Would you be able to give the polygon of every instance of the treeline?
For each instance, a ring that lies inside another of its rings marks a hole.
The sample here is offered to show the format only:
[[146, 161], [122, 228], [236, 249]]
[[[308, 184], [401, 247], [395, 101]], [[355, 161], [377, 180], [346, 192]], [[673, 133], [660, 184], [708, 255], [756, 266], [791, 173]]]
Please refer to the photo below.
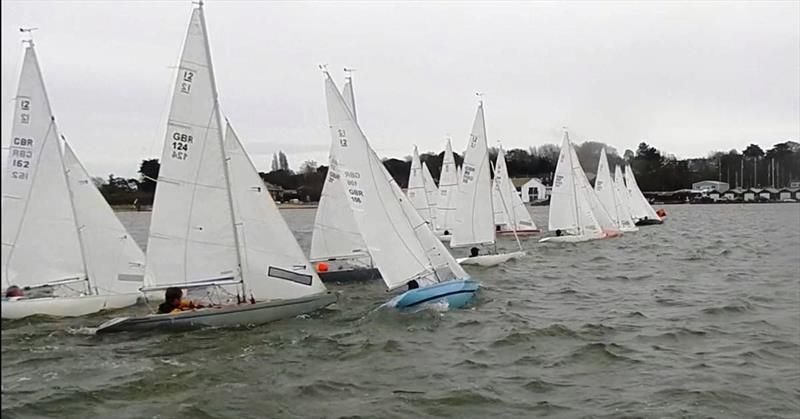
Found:
[[[728, 182], [731, 187], [786, 187], [790, 181], [800, 179], [800, 144], [792, 141], [781, 142], [766, 151], [753, 143], [740, 152], [736, 150], [711, 152], [706, 158], [678, 159], [642, 142], [635, 151], [626, 150], [621, 157], [615, 149], [601, 142], [587, 141], [575, 147], [580, 162], [590, 179], [594, 179], [601, 150], [605, 147], [611, 166], [630, 164], [642, 191], [668, 191], [690, 188], [693, 183], [703, 180], [717, 180]], [[297, 173], [289, 169], [287, 156], [282, 152], [273, 155], [272, 166], [274, 170], [259, 174], [266, 183], [276, 186], [270, 190], [280, 202], [295, 198], [304, 201], [318, 201], [327, 175], [328, 167], [312, 161], [304, 162]], [[107, 179], [95, 178], [95, 182], [111, 205], [152, 205], [159, 168], [158, 158], [141, 161], [138, 179], [123, 179], [110, 174]], [[509, 177], [538, 177], [546, 184], [551, 184], [560, 151], [560, 147], [551, 143], [527, 149], [513, 149], [505, 151]], [[402, 188], [406, 188], [410, 171], [411, 157], [407, 156], [403, 159], [387, 158], [383, 162], [388, 171]], [[444, 152], [420, 154], [437, 182], [440, 173]], [[494, 147], [489, 151], [491, 160], [495, 161], [498, 150]], [[455, 152], [456, 165], [461, 165], [463, 157]]]

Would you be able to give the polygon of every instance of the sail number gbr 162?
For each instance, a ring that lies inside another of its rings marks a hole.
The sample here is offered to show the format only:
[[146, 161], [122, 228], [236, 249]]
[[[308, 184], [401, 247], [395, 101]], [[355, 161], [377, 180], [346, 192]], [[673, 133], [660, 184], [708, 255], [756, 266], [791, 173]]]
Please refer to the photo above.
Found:
[[189, 154], [188, 152], [190, 147], [193, 143], [193, 137], [187, 134], [183, 134], [179, 132], [174, 132], [171, 137], [172, 137], [172, 143], [171, 158], [179, 160], [186, 160]]

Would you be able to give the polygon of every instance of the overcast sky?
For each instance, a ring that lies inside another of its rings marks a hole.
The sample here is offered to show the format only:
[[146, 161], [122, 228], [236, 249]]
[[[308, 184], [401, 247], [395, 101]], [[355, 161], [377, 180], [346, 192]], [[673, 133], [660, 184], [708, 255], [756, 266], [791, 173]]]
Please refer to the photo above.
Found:
[[[780, 140], [800, 140], [800, 2], [704, 2], [520, 3], [258, 2], [208, 1], [205, 5], [213, 59], [222, 106], [260, 170], [267, 170], [272, 152], [285, 150], [294, 169], [307, 159], [325, 163], [329, 144], [323, 80], [317, 65], [326, 62], [341, 88], [344, 66], [356, 68], [355, 90], [360, 122], [375, 150], [383, 157], [409, 156], [415, 143], [424, 151], [441, 151], [448, 133], [457, 152], [464, 149], [476, 106], [475, 91], [484, 92], [490, 146], [501, 140], [506, 148], [559, 143], [561, 127], [567, 125], [574, 141], [601, 140], [623, 151], [644, 141], [678, 157], [705, 156], [710, 150], [741, 148], [754, 141], [765, 148]], [[64, 2], [2, 1], [2, 145], [8, 147], [12, 106], [22, 55], [20, 25], [40, 28], [34, 34], [48, 92], [60, 127], [92, 174], [134, 176], [140, 159], [160, 156], [174, 73], [192, 7], [191, 2]]]

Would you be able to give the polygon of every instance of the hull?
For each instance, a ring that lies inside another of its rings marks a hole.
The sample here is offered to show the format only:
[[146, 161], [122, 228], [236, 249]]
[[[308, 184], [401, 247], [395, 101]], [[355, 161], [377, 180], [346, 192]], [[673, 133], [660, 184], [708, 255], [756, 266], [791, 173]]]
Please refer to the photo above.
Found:
[[525, 251], [519, 251], [517, 252], [486, 255], [481, 255], [474, 257], [468, 257], [456, 259], [459, 264], [464, 265], [476, 265], [486, 267], [495, 266], [506, 262], [509, 260], [526, 255]]
[[263, 302], [254, 304], [244, 304], [219, 308], [209, 308], [183, 312], [175, 314], [157, 314], [135, 318], [125, 317], [113, 319], [99, 326], [97, 330], [97, 334], [131, 331], [168, 330], [188, 330], [206, 327], [225, 327], [262, 324], [311, 312], [336, 302], [337, 298], [335, 294], [328, 292], [295, 299]]
[[427, 304], [446, 303], [449, 308], [460, 308], [467, 304], [474, 296], [480, 287], [478, 282], [470, 279], [465, 280], [453, 280], [407, 291], [389, 301], [385, 305], [399, 309], [404, 309], [423, 306]]
[[639, 231], [638, 227], [634, 226], [633, 226], [629, 228], [626, 228], [624, 227], [619, 230], [623, 232], [623, 233], [630, 232], [635, 232]]
[[380, 273], [377, 268], [363, 268], [361, 269], [345, 269], [336, 271], [318, 272], [319, 277], [323, 282], [330, 283], [335, 283], [354, 282], [378, 280], [382, 278]]
[[74, 297], [54, 297], [8, 300], [2, 300], [2, 319], [18, 319], [34, 315], [44, 315], [58, 317], [78, 317], [98, 312], [102, 310], [113, 310], [135, 305], [142, 294], [137, 293], [133, 294], [105, 295]]
[[540, 243], [575, 243], [601, 239], [605, 237], [599, 236], [577, 235], [564, 235], [560, 236], [553, 236], [545, 237], [539, 240]]
[[[520, 230], [516, 231], [516, 236], [527, 236], [538, 235], [543, 232], [539, 229], [532, 229], [528, 230]], [[501, 236], [508, 236], [513, 237], [515, 232], [508, 230], [501, 230], [496, 232], [496, 235]]]
[[663, 224], [663, 221], [659, 219], [660, 220], [652, 219], [639, 219], [635, 224], [636, 226], [640, 226], [655, 225]]

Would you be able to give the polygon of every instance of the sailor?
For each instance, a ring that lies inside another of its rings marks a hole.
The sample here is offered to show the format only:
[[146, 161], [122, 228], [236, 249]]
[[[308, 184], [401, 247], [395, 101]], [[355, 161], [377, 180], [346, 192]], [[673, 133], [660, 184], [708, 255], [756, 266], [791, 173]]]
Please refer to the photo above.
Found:
[[555, 232], [558, 237], [562, 236], [563, 233], [562, 232], [560, 229], [557, 229]]
[[18, 299], [24, 297], [24, 292], [19, 286], [13, 285], [6, 290], [5, 297], [7, 299]]
[[158, 306], [158, 314], [174, 313], [178, 313], [185, 310], [203, 307], [200, 305], [196, 305], [191, 301], [186, 301], [182, 300], [183, 293], [181, 289], [176, 287], [169, 287], [165, 293], [165, 301]]
[[479, 254], [479, 249], [476, 247], [472, 247], [470, 250], [470, 257], [477, 257]]

